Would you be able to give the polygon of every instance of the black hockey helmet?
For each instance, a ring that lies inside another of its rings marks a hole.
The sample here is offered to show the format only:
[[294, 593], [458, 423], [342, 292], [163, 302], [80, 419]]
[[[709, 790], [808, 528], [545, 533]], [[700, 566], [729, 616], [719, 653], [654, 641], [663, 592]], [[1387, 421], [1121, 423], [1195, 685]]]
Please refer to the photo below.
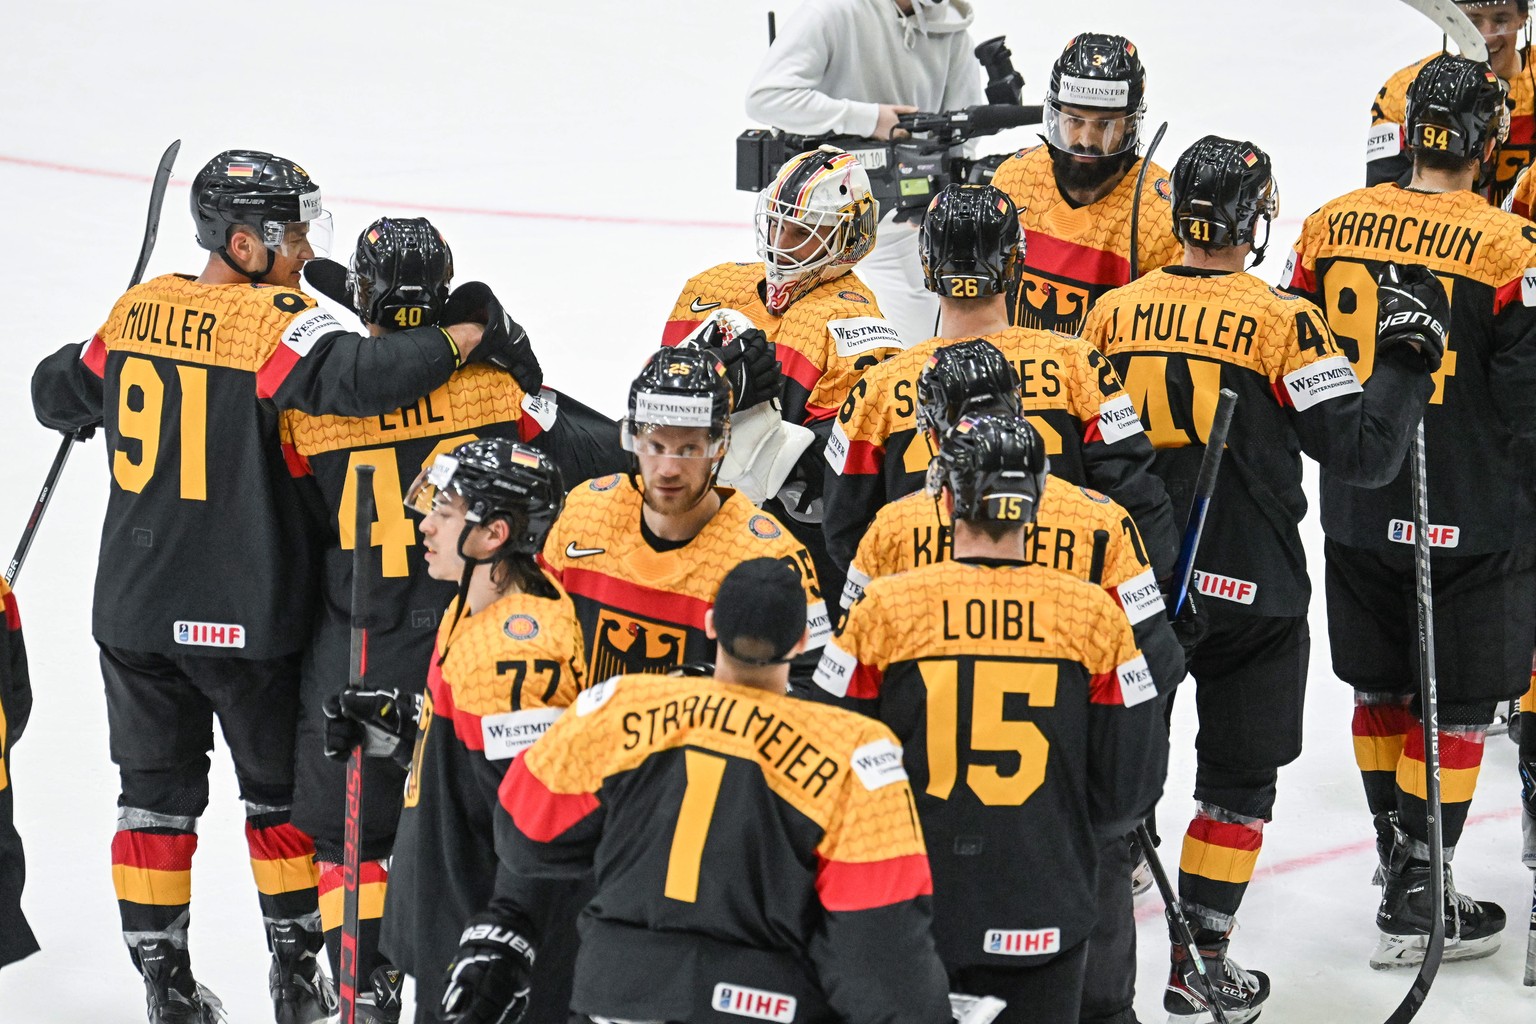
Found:
[[1026, 251], [1016, 209], [1008, 194], [992, 185], [951, 183], [942, 189], [929, 205], [923, 224], [920, 244], [925, 287], [943, 297], [964, 298], [1006, 294], [1014, 282]]
[[383, 217], [361, 232], [349, 267], [348, 282], [354, 305], [364, 323], [380, 325], [390, 330], [436, 324], [446, 304], [453, 275], [452, 252], [438, 230], [425, 218], [406, 219]]
[[941, 441], [939, 453], [929, 464], [925, 489], [935, 497], [946, 491], [952, 495], [954, 521], [998, 521], [1025, 524], [1035, 521], [1049, 466], [1041, 436], [1023, 416], [980, 414], [962, 418]]
[[263, 151], [230, 149], [215, 156], [195, 175], [189, 195], [199, 245], [208, 251], [223, 252], [231, 229], [240, 225], [252, 228], [268, 249], [290, 255], [284, 248], [295, 243], [292, 225], [305, 225], [300, 237], [317, 257], [328, 252], [331, 233], [331, 217], [322, 207], [320, 191], [304, 169], [291, 161]]
[[[1452, 0], [1457, 6], [1463, 8], [1475, 8], [1495, 6], [1501, 5], [1506, 0]], [[1514, 0], [1518, 11], [1522, 16], [1527, 15], [1529, 10], [1529, 0]]]
[[[1211, 247], [1253, 244], [1256, 265], [1261, 261], [1269, 240], [1269, 224], [1278, 213], [1278, 193], [1268, 155], [1252, 143], [1208, 135], [1193, 144], [1181, 155], [1172, 172], [1173, 214], [1176, 235], [1186, 246]], [[1256, 242], [1258, 220], [1265, 221], [1264, 242]]]
[[441, 454], [417, 479], [406, 496], [406, 507], [422, 514], [429, 513], [439, 493], [457, 494], [466, 504], [465, 517], [468, 523], [484, 524], [505, 517], [513, 531], [504, 549], [512, 553], [532, 555], [540, 550], [546, 536], [563, 507], [566, 491], [558, 468], [548, 455], [530, 447], [500, 438], [483, 438], [460, 445], [450, 454]]
[[1022, 415], [1021, 382], [1016, 370], [996, 347], [983, 339], [972, 339], [945, 346], [935, 351], [920, 374], [917, 382], [918, 408], [917, 417], [922, 426], [942, 437], [967, 414], [984, 413]]
[[[1070, 40], [1052, 67], [1045, 104], [1046, 136], [1049, 143], [1060, 150], [1072, 149], [1070, 134], [1064, 130], [1063, 119], [1073, 116], [1061, 114], [1063, 106], [1122, 113], [1126, 127], [1117, 144], [1100, 155], [1111, 156], [1133, 150], [1138, 142], [1140, 122], [1145, 108], [1146, 73], [1134, 44], [1123, 36], [1097, 33], [1082, 33]], [[1101, 123], [1106, 129], [1114, 118]]]
[[715, 458], [723, 453], [729, 438], [732, 392], [724, 366], [713, 352], [701, 349], [664, 347], [650, 356], [629, 389], [626, 417], [621, 425], [621, 442], [627, 451], [638, 452], [637, 443], [643, 434], [655, 427], [705, 427], [709, 433], [709, 445], [698, 457]]
[[1454, 157], [1482, 160], [1484, 147], [1491, 137], [1501, 143], [1507, 138], [1509, 127], [1504, 85], [1488, 64], [1449, 54], [1439, 54], [1422, 67], [1407, 91], [1406, 108], [1407, 145], [1410, 149], [1445, 153]]

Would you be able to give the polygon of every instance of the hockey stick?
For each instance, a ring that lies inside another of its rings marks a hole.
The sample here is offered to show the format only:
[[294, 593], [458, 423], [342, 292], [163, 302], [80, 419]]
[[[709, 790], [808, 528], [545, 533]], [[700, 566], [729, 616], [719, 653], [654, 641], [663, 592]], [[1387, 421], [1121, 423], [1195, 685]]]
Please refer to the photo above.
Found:
[[[86, 427], [66, 433], [51, 465], [15, 552], [5, 571], [7, 585], [14, 585], [32, 544], [41, 521], [50, 503], [74, 443], [88, 440], [94, 433], [94, 427]], [[128, 286], [129, 290], [140, 283], [156, 242], [162, 205], [170, 174], [181, 143], [176, 139], [163, 153], [154, 176], [146, 225], [137, 262]]]
[[1536, 871], [1533, 871], [1533, 879], [1532, 902], [1523, 980], [1523, 984], [1528, 987], [1536, 987]]
[[1445, 887], [1441, 805], [1441, 791], [1432, 589], [1427, 498], [1426, 445], [1422, 420], [1417, 427], [1410, 465], [1414, 527], [1415, 581], [1417, 599], [1421, 718], [1424, 737], [1425, 795], [1433, 913], [1426, 953], [1409, 992], [1387, 1020], [1387, 1024], [1407, 1024], [1421, 1008], [1439, 969], [1445, 943]]
[[1130, 221], [1130, 261], [1129, 280], [1134, 281], [1140, 278], [1138, 249], [1139, 217], [1142, 192], [1152, 157], [1164, 136], [1168, 125], [1165, 120], [1159, 127], [1152, 139], [1142, 160], [1137, 176], [1133, 197]]
[[1439, 27], [1443, 34], [1455, 42], [1462, 56], [1477, 61], [1488, 61], [1486, 42], [1467, 16], [1452, 0], [1401, 0], [1406, 4], [1427, 17]]
[[1224, 387], [1220, 393], [1203, 454], [1174, 576], [1177, 586], [1175, 604], [1169, 616], [1176, 619], [1186, 605], [1193, 572], [1193, 564], [1215, 487], [1238, 395]]
[[[355, 1024], [358, 975], [357, 960], [360, 925], [359, 885], [361, 865], [361, 805], [363, 793], [362, 766], [363, 746], [361, 741], [351, 749], [347, 763], [343, 863], [343, 918], [338, 986], [339, 1024]], [[347, 688], [356, 689], [363, 687], [366, 674], [368, 597], [372, 550], [371, 533], [374, 516], [373, 466], [364, 464], [356, 468], [356, 507], [353, 542], [350, 673]]]

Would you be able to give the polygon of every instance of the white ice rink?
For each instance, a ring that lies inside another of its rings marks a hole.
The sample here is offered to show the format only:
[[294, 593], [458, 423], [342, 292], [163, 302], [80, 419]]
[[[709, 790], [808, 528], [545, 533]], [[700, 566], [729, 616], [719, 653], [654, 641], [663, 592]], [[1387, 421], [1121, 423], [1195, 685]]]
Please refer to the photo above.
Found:
[[[184, 139], [150, 274], [201, 267], [187, 214], [187, 181], [211, 154], [228, 147], [265, 148], [298, 159], [322, 186], [345, 258], [358, 231], [378, 214], [430, 215], [452, 244], [460, 278], [489, 281], [532, 336], [551, 384], [613, 411], [686, 276], [723, 259], [751, 259], [750, 196], [731, 190], [745, 86], [766, 44], [764, 0], [570, 1], [563, 3], [119, 3], [54, 0], [6, 8], [0, 93], [0, 276], [11, 312], [4, 315], [12, 370], [0, 377], [5, 432], [0, 540], [9, 554], [58, 442], [31, 417], [27, 380], [39, 357], [96, 329], [127, 281], [137, 249], [151, 169], [169, 140]], [[1273, 280], [1306, 212], [1360, 182], [1370, 99], [1390, 72], [1438, 47], [1440, 33], [1396, 0], [1099, 0], [1078, 5], [977, 0], [976, 40], [1006, 32], [1030, 102], [1039, 102], [1054, 54], [1078, 30], [1121, 31], [1137, 42], [1149, 71], [1149, 125], [1170, 121], [1158, 161], [1169, 167], [1183, 147], [1208, 131], [1249, 138], [1271, 152], [1282, 187], [1282, 219], [1262, 275]], [[100, 438], [76, 452], [18, 586], [36, 696], [34, 717], [14, 756], [13, 779], [30, 869], [25, 905], [44, 952], [0, 972], [0, 1024], [128, 1024], [144, 1020], [142, 987], [122, 948], [108, 862], [116, 791], [88, 611], [107, 480]], [[1281, 775], [1280, 800], [1232, 948], [1239, 962], [1272, 975], [1266, 1022], [1382, 1021], [1410, 985], [1411, 972], [1375, 973], [1365, 965], [1375, 939], [1372, 834], [1350, 748], [1348, 688], [1331, 677], [1319, 594], [1306, 753]], [[1420, 1020], [1518, 1024], [1536, 1021], [1536, 991], [1519, 985], [1531, 875], [1520, 866], [1514, 745], [1493, 737], [1455, 871], [1462, 891], [1503, 904], [1512, 921], [1496, 957], [1443, 969]], [[221, 746], [195, 870], [192, 937], [196, 974], [222, 997], [234, 1024], [271, 1020], [264, 948], [232, 774]], [[1174, 765], [1160, 814], [1166, 834], [1176, 838], [1191, 814], [1193, 700], [1183, 699], [1175, 726]], [[1159, 1022], [1168, 954], [1156, 896], [1142, 902], [1140, 1017]], [[1018, 131], [982, 151], [1004, 151], [1031, 141]], [[1319, 590], [1321, 532], [1308, 520]], [[239, 544], [239, 536], [208, 536], [207, 544]], [[1177, 862], [1177, 838], [1163, 848], [1170, 867]], [[778, 0], [786, 19], [799, 0]]]

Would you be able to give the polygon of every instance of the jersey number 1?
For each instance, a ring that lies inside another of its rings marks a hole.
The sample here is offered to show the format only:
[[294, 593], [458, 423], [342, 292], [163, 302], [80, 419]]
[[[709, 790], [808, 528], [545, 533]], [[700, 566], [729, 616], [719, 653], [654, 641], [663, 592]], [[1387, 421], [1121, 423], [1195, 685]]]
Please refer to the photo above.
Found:
[[[129, 356], [123, 363], [118, 379], [120, 397], [117, 417], [120, 439], [138, 441], [137, 459], [121, 446], [113, 453], [112, 466], [114, 480], [125, 491], [141, 493], [153, 477], [161, 451], [162, 425], [166, 389], [153, 360]], [[206, 501], [207, 369], [202, 367], [175, 363], [177, 380], [180, 389], [179, 410], [180, 498], [187, 500]]]
[[718, 797], [726, 764], [724, 757], [690, 749], [685, 751], [686, 784], [670, 849], [664, 892], [666, 898], [689, 903], [696, 903], [702, 856], [710, 823]]

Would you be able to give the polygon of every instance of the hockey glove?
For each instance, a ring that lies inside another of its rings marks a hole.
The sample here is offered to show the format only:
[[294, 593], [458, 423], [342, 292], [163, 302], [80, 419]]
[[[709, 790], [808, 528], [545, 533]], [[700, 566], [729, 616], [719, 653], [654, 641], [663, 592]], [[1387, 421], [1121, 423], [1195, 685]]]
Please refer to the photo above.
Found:
[[469, 282], [453, 289], [442, 317], [444, 324], [475, 323], [485, 326], [485, 330], [480, 342], [467, 361], [488, 363], [510, 374], [526, 394], [538, 395], [543, 385], [542, 369], [529, 341], [526, 331], [509, 316], [488, 286], [480, 282]]
[[391, 759], [403, 767], [410, 762], [419, 714], [420, 697], [411, 693], [402, 697], [395, 689], [347, 689], [328, 698], [322, 707], [326, 718], [325, 753], [333, 759], [346, 761], [354, 747], [361, 745], [365, 756]]
[[[1171, 625], [1175, 636], [1187, 657], [1192, 654], [1209, 631], [1209, 619], [1201, 610], [1197, 602], [1195, 593], [1192, 588], [1186, 595], [1183, 609], [1171, 619]], [[1177, 594], [1165, 590], [1163, 596], [1166, 609], [1171, 616], [1177, 600]]]
[[725, 366], [733, 391], [733, 411], [745, 410], [781, 397], [785, 378], [776, 357], [775, 345], [769, 342], [764, 332], [754, 327], [741, 333], [728, 345], [714, 350]]
[[484, 913], [471, 918], [467, 923], [455, 958], [448, 968], [446, 983], [440, 1009], [445, 1019], [463, 1024], [518, 1024], [527, 1011], [535, 954], [532, 945], [503, 918], [493, 913]]
[[1378, 313], [1376, 347], [1379, 353], [1402, 344], [1416, 346], [1430, 372], [1436, 372], [1441, 366], [1450, 318], [1449, 302], [1443, 285], [1431, 271], [1419, 265], [1399, 265], [1388, 263], [1377, 276]]
[[732, 415], [730, 444], [721, 463], [718, 479], [722, 485], [736, 489], [753, 504], [760, 507], [767, 499], [778, 494], [804, 453], [815, 440], [815, 434], [804, 426], [784, 422], [774, 404], [761, 403]]
[[355, 315], [359, 314], [353, 303], [353, 298], [348, 268], [339, 262], [322, 257], [306, 261], [302, 270], [303, 279], [314, 291], [351, 311]]

